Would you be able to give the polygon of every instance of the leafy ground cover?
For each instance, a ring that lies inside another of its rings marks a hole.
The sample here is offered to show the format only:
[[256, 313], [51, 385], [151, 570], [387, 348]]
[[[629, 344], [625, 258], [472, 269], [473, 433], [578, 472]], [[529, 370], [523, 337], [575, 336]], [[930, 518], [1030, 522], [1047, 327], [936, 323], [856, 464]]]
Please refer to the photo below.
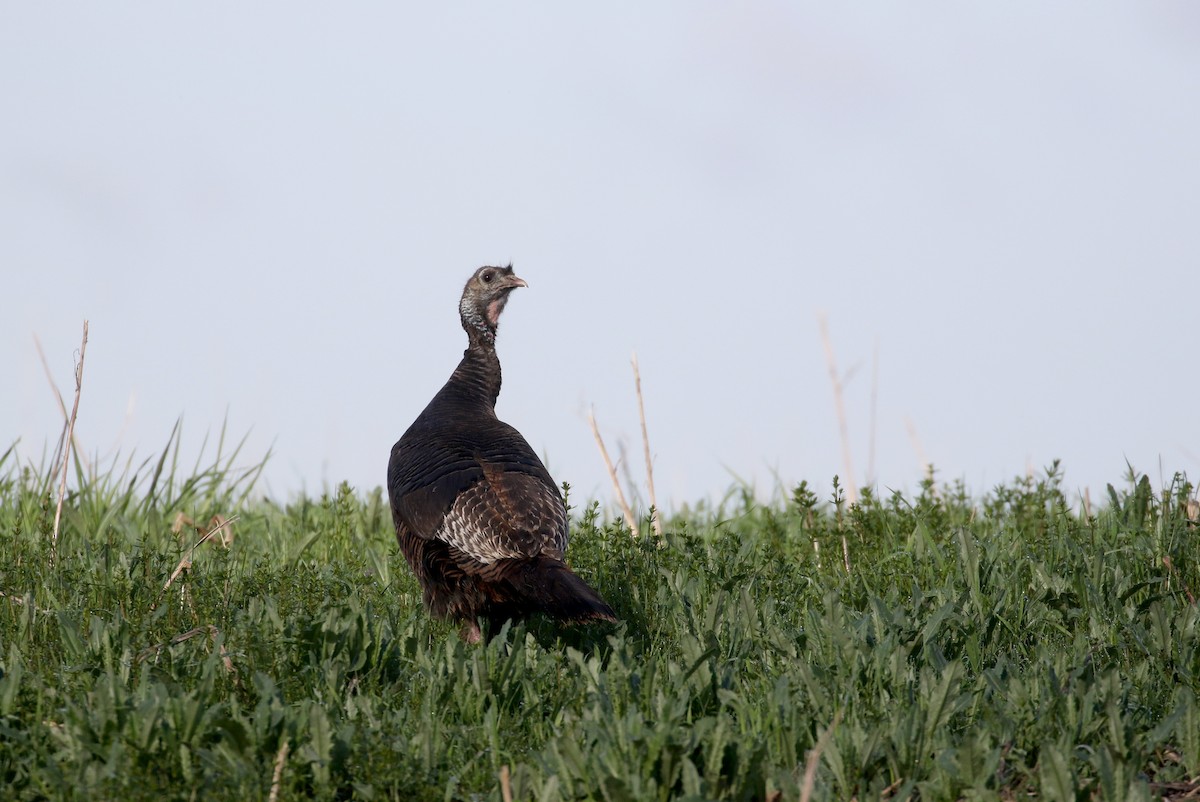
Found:
[[1200, 588], [1194, 489], [1181, 477], [1156, 491], [1147, 479], [1128, 480], [1090, 515], [1071, 510], [1056, 469], [973, 496], [960, 486], [925, 485], [916, 497], [865, 495], [856, 506], [802, 484], [786, 499], [763, 506], [746, 493], [670, 519], [662, 539], [636, 539], [592, 505], [576, 507], [571, 562], [623, 616], [621, 626], [562, 631], [542, 618], [506, 628], [481, 647], [460, 643], [453, 626], [429, 620], [395, 542], [384, 495], [348, 488], [282, 505], [250, 494], [256, 470], [234, 471], [234, 458], [182, 472], [167, 449], [161, 460], [92, 477], [78, 468], [55, 543], [52, 478], [7, 459], [0, 461], [0, 783], [6, 799], [723, 800], [829, 799], [1193, 799], [1200, 781], [1200, 638], [1195, 594]]

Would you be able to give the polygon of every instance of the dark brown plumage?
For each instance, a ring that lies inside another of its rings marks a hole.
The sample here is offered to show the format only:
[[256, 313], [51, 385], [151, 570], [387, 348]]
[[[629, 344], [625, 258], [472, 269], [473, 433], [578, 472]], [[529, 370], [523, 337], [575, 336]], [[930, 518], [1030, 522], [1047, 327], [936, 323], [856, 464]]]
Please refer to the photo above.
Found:
[[478, 642], [483, 619], [494, 629], [506, 620], [540, 611], [571, 624], [593, 620], [617, 621], [615, 613], [596, 592], [566, 566], [563, 557], [569, 540], [567, 511], [563, 500], [549, 473], [520, 433], [496, 417], [494, 409], [501, 385], [501, 369], [494, 345], [499, 319], [512, 289], [528, 286], [507, 267], [482, 266], [467, 282], [460, 303], [460, 316], [470, 344], [452, 376], [393, 447], [388, 468], [388, 490], [399, 544], [423, 589], [425, 604], [433, 615], [464, 622], [463, 638]]

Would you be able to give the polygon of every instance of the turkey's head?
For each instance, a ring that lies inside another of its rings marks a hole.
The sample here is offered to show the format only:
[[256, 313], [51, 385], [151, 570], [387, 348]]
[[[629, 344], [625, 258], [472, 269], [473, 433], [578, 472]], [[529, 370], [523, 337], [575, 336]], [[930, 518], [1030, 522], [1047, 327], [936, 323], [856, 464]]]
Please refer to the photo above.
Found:
[[509, 293], [515, 288], [528, 286], [524, 280], [515, 275], [511, 263], [508, 267], [486, 266], [479, 268], [466, 283], [460, 303], [460, 311], [463, 327], [474, 340], [475, 334], [481, 334], [487, 341], [494, 341], [500, 315], [507, 301]]

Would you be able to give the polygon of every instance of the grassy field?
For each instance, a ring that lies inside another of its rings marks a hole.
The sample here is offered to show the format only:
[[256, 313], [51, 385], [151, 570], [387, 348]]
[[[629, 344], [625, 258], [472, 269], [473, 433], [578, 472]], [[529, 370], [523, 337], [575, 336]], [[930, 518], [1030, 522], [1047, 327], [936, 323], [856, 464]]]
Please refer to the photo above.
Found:
[[250, 494], [254, 470], [237, 472], [232, 456], [187, 472], [167, 450], [162, 461], [72, 480], [57, 544], [52, 537], [56, 494], [51, 478], [5, 457], [0, 466], [0, 784], [5, 799], [188, 799], [603, 800], [988, 799], [1148, 799], [1200, 793], [1200, 636], [1195, 592], [1200, 591], [1200, 548], [1192, 487], [1179, 476], [1164, 490], [1128, 477], [1090, 517], [1072, 511], [1054, 470], [973, 496], [962, 487], [925, 485], [916, 497], [868, 495], [848, 507], [837, 492], [803, 484], [771, 506], [736, 492], [718, 509], [697, 509], [668, 520], [664, 537], [633, 540], [626, 529], [575, 498], [571, 561], [625, 619], [620, 626], [562, 631], [543, 618], [507, 628], [484, 647], [463, 645], [451, 625], [429, 621], [394, 539], [385, 498], [378, 489], [351, 489], [282, 506]]

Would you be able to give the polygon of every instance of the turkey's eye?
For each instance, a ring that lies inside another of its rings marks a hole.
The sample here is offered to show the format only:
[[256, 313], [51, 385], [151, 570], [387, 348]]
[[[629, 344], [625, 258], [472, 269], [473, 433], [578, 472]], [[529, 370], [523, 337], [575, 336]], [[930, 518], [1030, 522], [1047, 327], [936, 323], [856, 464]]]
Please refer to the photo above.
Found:
[[490, 271], [481, 274], [481, 280], [486, 283], [490, 283], [492, 281], [494, 274]]

